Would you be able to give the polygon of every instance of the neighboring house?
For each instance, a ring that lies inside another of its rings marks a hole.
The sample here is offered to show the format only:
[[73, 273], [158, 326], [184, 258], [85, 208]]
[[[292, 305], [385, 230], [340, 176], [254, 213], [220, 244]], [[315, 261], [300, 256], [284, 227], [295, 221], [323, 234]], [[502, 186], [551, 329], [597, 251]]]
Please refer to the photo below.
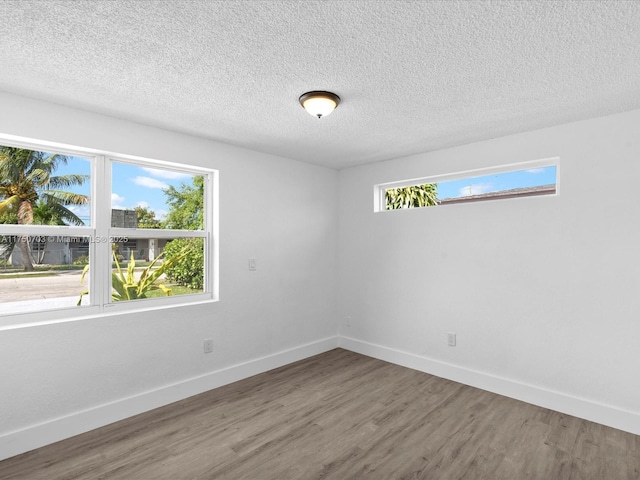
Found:
[[[39, 237], [32, 239], [29, 243], [33, 264], [62, 265], [73, 264], [79, 257], [89, 254], [90, 239], [79, 237], [61, 236]], [[152, 261], [160, 254], [167, 243], [166, 239], [132, 239], [116, 243], [117, 250], [124, 260], [128, 260], [133, 252], [135, 260]], [[132, 228], [137, 228], [137, 215], [135, 210], [128, 210], [112, 209], [111, 225], [115, 227]], [[23, 266], [22, 254], [19, 248], [14, 248], [8, 258], [10, 265]]]
[[[132, 252], [135, 260], [153, 261], [162, 251], [167, 242], [167, 239], [148, 239], [132, 238], [122, 242], [116, 242], [117, 250], [124, 260], [130, 259]], [[112, 209], [111, 216], [111, 227], [131, 228], [135, 229], [138, 225], [137, 214], [135, 210], [126, 210]]]
[[438, 204], [440, 205], [472, 202], [481, 200], [500, 199], [513, 198], [517, 197], [532, 196], [554, 194], [556, 191], [556, 184], [549, 184], [551, 185], [546, 185], [530, 187], [523, 187], [495, 192], [451, 198], [446, 198], [439, 201]]
[[[70, 237], [43, 237], [45, 236], [32, 239], [29, 244], [33, 264], [46, 264], [59, 265], [70, 264], [80, 256], [88, 254], [88, 242], [82, 242], [82, 239]], [[9, 263], [14, 266], [23, 266], [22, 254], [20, 248], [15, 247], [9, 257]]]
[[119, 255], [122, 255], [122, 259], [128, 260], [133, 252], [135, 260], [153, 261], [162, 252], [168, 240], [164, 239], [148, 239], [129, 239], [124, 242], [120, 242], [116, 243]]

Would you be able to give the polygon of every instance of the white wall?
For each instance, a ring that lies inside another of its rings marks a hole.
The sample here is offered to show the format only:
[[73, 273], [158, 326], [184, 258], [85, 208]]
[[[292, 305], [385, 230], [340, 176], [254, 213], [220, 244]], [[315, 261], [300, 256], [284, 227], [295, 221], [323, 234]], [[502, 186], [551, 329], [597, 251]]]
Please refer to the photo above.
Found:
[[[604, 423], [640, 434], [640, 227], [640, 111], [634, 111], [341, 171], [340, 178], [339, 303], [341, 346]], [[380, 183], [559, 156], [559, 195], [482, 202], [403, 211], [373, 213], [373, 185]], [[447, 347], [447, 332], [457, 332], [458, 347]]]
[[[192, 394], [335, 347], [337, 342], [335, 275], [337, 271], [337, 171], [327, 169], [57, 105], [0, 93], [0, 132], [15, 135], [176, 162], [187, 162], [220, 170], [220, 302], [32, 327], [0, 330], [0, 459]], [[214, 339], [214, 353], [204, 355], [202, 348], [204, 338]], [[248, 258], [257, 258], [257, 271], [248, 271]]]
[[[640, 110], [346, 170], [339, 172], [57, 105], [0, 93], [0, 132], [147, 157], [209, 166], [220, 170], [220, 303], [22, 328], [0, 330], [0, 459], [334, 347], [338, 343], [348, 348], [640, 434], [639, 337], [640, 277], [637, 181], [640, 170]], [[373, 213], [373, 184], [542, 158], [560, 156], [560, 194], [555, 197], [532, 197], [408, 211]], [[214, 338], [214, 354], [202, 354], [202, 339]], [[458, 347], [446, 347], [446, 332], [457, 332]], [[248, 257], [257, 257], [258, 271], [248, 272]]]

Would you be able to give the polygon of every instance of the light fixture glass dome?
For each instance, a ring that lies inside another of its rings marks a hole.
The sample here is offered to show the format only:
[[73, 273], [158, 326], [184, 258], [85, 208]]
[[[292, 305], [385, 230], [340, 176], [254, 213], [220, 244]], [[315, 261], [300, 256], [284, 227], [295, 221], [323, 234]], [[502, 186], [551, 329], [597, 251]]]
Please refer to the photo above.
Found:
[[340, 98], [334, 93], [323, 91], [311, 91], [300, 96], [299, 101], [305, 110], [311, 115], [318, 118], [331, 114], [340, 103]]

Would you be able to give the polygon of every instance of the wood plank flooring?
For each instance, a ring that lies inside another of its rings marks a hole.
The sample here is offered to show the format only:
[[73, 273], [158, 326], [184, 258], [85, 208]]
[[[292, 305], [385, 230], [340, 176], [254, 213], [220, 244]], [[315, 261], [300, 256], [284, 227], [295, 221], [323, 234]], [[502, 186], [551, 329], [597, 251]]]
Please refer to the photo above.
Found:
[[640, 437], [624, 432], [340, 349], [338, 349], [295, 363], [0, 462], [0, 476], [3, 480], [112, 479], [140, 480], [219, 479], [284, 480], [293, 479], [457, 479], [616, 480], [640, 478]]

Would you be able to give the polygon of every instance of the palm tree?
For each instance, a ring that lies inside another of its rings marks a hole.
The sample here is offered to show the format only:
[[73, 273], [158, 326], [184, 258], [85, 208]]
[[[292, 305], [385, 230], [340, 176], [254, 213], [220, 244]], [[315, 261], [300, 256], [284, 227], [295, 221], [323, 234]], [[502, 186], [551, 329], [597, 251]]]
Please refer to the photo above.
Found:
[[437, 184], [427, 184], [387, 189], [385, 193], [386, 206], [386, 210], [410, 208], [414, 208], [438, 205], [439, 200], [437, 197]]
[[[4, 146], [0, 146], [0, 215], [8, 219], [14, 215], [19, 225], [32, 225], [40, 205], [49, 210], [52, 218], [65, 224], [84, 225], [83, 221], [66, 206], [89, 204], [89, 196], [63, 190], [69, 187], [83, 184], [88, 179], [88, 175], [74, 174], [55, 176], [57, 168], [68, 163], [69, 157], [61, 155]], [[20, 247], [25, 271], [33, 271], [33, 266], [29, 255], [28, 236], [20, 236], [17, 242]], [[5, 251], [13, 249], [15, 243], [5, 242]]]
[[[59, 204], [44, 201], [39, 199], [36, 205], [33, 206], [33, 224], [44, 225], [54, 225], [61, 226], [66, 224], [62, 218], [62, 213], [59, 209]], [[29, 241], [29, 252], [33, 254], [32, 261], [35, 260], [35, 263], [40, 264], [43, 262], [45, 255], [49, 237], [43, 235], [38, 242]]]
[[33, 224], [42, 225], [56, 225], [58, 226], [67, 225], [63, 219], [63, 212], [59, 209], [60, 205], [56, 203], [44, 201], [40, 199], [33, 207]]

